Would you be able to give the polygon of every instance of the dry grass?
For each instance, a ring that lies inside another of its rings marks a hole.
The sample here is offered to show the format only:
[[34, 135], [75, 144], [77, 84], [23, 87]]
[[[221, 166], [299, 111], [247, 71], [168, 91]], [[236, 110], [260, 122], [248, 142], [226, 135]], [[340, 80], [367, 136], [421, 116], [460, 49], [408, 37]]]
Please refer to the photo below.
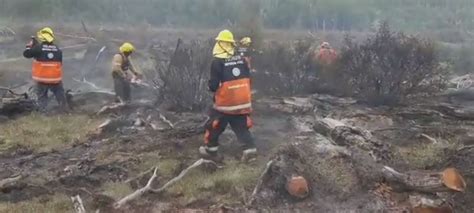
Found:
[[317, 173], [320, 179], [326, 185], [317, 187], [324, 188], [328, 190], [335, 191], [339, 193], [349, 194], [353, 190], [359, 187], [358, 185], [360, 181], [358, 179], [355, 175], [355, 171], [347, 163], [344, 159], [338, 158], [327, 160], [325, 161], [321, 161], [317, 163], [313, 163], [316, 175]]
[[456, 149], [456, 144], [447, 142], [445, 143], [441, 143], [433, 144], [435, 143], [424, 144], [408, 147], [400, 147], [398, 151], [400, 155], [400, 158], [404, 160], [413, 169], [425, 169], [433, 167], [437, 165], [442, 165], [446, 160], [449, 156], [449, 152]]
[[19, 146], [26, 147], [35, 151], [40, 152], [60, 148], [66, 145], [70, 144], [74, 141], [79, 141], [84, 140], [88, 133], [95, 129], [99, 123], [99, 121], [84, 115], [70, 115], [48, 116], [37, 114], [32, 114], [4, 124], [0, 124], [0, 153], [11, 150], [11, 149]]
[[30, 201], [17, 203], [0, 203], [0, 212], [5, 213], [58, 213], [71, 212], [73, 211], [72, 207], [72, 203], [69, 197], [65, 195], [59, 194], [46, 198], [36, 199]]

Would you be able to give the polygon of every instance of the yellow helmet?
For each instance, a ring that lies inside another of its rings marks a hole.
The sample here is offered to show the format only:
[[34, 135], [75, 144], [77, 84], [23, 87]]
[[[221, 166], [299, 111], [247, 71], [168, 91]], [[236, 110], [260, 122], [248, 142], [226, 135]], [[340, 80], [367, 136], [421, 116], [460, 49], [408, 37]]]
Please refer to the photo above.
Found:
[[51, 43], [55, 39], [53, 30], [49, 27], [46, 27], [37, 32], [37, 38], [42, 42], [47, 42]]
[[252, 41], [250, 37], [245, 37], [240, 40], [240, 44], [246, 46], [251, 46], [249, 45], [253, 42]]
[[330, 42], [321, 42], [323, 43], [319, 46], [322, 48], [331, 48], [330, 44], [328, 43]]
[[220, 32], [216, 38], [216, 41], [221, 41], [226, 42], [235, 43], [234, 38], [234, 37], [231, 31], [227, 30], [224, 30]]
[[135, 47], [130, 43], [126, 42], [124, 43], [123, 43], [119, 50], [120, 50], [121, 53], [131, 53], [135, 51]]

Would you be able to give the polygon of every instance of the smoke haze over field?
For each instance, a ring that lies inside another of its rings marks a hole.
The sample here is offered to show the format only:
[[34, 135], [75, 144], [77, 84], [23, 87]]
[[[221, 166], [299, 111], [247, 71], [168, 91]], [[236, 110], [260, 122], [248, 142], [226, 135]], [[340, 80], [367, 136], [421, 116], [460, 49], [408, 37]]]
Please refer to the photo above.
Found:
[[[6, 22], [23, 20], [28, 22], [49, 21], [76, 21], [83, 19], [96, 22], [129, 23], [147, 23], [157, 26], [190, 27], [205, 27], [216, 28], [226, 24], [238, 22], [242, 17], [257, 11], [262, 19], [265, 26], [269, 28], [294, 28], [340, 30], [365, 30], [381, 20], [389, 20], [395, 27], [404, 30], [474, 30], [474, 2], [463, 0], [285, 0], [189, 0], [63, 0], [0, 0], [0, 19]], [[248, 10], [247, 4], [252, 6], [256, 11]]]

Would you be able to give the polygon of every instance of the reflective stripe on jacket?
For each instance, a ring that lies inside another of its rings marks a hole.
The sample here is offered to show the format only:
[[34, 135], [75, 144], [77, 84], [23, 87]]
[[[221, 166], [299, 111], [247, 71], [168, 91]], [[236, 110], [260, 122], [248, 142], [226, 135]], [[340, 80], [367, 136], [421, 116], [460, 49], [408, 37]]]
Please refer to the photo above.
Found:
[[63, 73], [62, 70], [62, 66], [61, 62], [45, 62], [35, 60], [33, 61], [32, 76], [33, 80], [43, 83], [55, 84], [61, 82]]

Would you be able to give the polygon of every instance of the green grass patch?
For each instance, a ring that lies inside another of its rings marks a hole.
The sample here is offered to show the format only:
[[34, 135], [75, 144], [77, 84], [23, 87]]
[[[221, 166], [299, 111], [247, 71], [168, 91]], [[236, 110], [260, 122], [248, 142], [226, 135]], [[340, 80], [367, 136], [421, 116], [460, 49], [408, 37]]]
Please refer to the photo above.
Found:
[[405, 161], [413, 169], [426, 169], [434, 166], [439, 165], [446, 161], [449, 156], [449, 152], [457, 148], [456, 144], [448, 142], [444, 143], [436, 143], [423, 144], [410, 147], [400, 147], [398, 151], [401, 159]]
[[57, 194], [51, 197], [43, 198], [36, 198], [30, 201], [21, 202], [17, 203], [0, 203], [0, 212], [5, 213], [56, 213], [73, 212], [72, 203], [69, 197], [65, 195]]
[[180, 160], [178, 159], [170, 158], [168, 157], [166, 158], [159, 155], [155, 152], [151, 152], [149, 153], [145, 153], [140, 155], [139, 159], [141, 160], [140, 164], [137, 167], [137, 172], [140, 173], [149, 170], [149, 169], [154, 167], [158, 167], [158, 172], [161, 177], [169, 178], [173, 176], [176, 172], [180, 172], [177, 170], [180, 164]]
[[214, 196], [221, 196], [215, 199], [219, 199], [222, 203], [231, 202], [235, 202], [240, 199], [234, 196], [238, 195], [237, 189], [246, 189], [250, 190], [255, 186], [262, 168], [254, 166], [240, 163], [236, 161], [227, 162], [225, 167], [216, 171], [216, 172], [211, 173], [201, 170], [194, 170], [174, 186], [169, 189], [169, 192], [183, 195], [180, 199], [185, 202], [197, 200], [199, 198], [204, 198], [203, 194], [211, 194]]
[[133, 191], [129, 185], [130, 184], [125, 183], [115, 182], [107, 182], [102, 186], [103, 192], [104, 190], [104, 195], [111, 197], [115, 199], [119, 199], [124, 197], [127, 195], [132, 193]]
[[37, 152], [48, 151], [59, 148], [71, 143], [76, 140], [81, 141], [85, 139], [88, 133], [95, 129], [100, 122], [85, 115], [65, 115], [47, 116], [35, 113], [0, 125], [0, 154], [18, 146], [26, 147]]

